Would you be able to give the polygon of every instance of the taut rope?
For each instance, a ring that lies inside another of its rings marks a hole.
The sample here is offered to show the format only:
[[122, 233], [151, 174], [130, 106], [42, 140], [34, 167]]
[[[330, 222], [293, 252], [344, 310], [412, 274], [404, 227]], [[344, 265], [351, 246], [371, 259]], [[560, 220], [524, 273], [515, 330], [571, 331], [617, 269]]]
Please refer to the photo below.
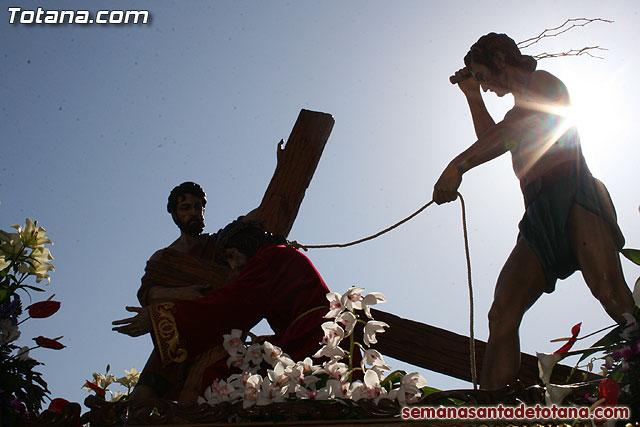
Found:
[[[472, 282], [471, 265], [465, 203], [462, 195], [458, 192], [458, 197], [461, 203], [463, 232], [467, 270], [470, 311], [470, 349], [471, 373], [474, 389], [478, 389], [476, 359], [475, 343], [474, 334], [474, 302]], [[376, 238], [398, 227], [418, 215], [434, 203], [432, 199], [431, 201], [421, 207], [416, 211], [407, 217], [387, 228], [377, 233], [351, 242], [343, 243], [316, 245], [305, 245], [295, 241], [288, 242], [290, 246], [307, 251], [308, 249], [331, 248], [342, 248], [356, 245]]]

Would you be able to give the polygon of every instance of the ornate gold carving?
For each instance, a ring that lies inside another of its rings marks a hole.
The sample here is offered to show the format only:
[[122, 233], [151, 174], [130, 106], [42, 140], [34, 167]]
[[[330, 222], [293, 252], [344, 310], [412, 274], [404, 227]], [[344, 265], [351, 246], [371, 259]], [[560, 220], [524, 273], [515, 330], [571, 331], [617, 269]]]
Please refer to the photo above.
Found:
[[165, 366], [173, 362], [180, 363], [187, 359], [187, 350], [180, 347], [179, 335], [174, 317], [171, 311], [174, 306], [174, 303], [162, 303], [149, 306], [151, 319], [153, 327], [153, 332], [162, 363]]

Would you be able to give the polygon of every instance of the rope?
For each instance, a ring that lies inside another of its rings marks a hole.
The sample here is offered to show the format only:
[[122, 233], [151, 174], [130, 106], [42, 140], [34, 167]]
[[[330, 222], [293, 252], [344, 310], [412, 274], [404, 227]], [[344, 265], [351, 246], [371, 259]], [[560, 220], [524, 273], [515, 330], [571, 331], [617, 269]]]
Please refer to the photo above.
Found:
[[[467, 275], [469, 295], [470, 315], [470, 357], [472, 381], [474, 389], [478, 388], [476, 357], [474, 330], [474, 302], [472, 282], [471, 265], [466, 214], [466, 209], [464, 199], [458, 191], [457, 195], [461, 203], [463, 232], [467, 270]], [[343, 248], [353, 246], [376, 238], [396, 228], [412, 219], [433, 204], [433, 199], [421, 207], [416, 211], [407, 217], [387, 228], [377, 233], [351, 242], [319, 245], [303, 245], [296, 241], [288, 241], [289, 246], [306, 251], [309, 249], [332, 248]]]

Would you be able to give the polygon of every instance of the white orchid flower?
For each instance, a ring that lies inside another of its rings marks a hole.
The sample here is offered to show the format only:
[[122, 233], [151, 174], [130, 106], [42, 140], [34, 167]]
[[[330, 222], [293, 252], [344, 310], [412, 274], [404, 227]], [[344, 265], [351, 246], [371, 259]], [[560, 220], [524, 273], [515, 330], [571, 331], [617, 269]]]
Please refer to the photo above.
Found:
[[387, 301], [386, 297], [382, 294], [377, 292], [372, 292], [365, 296], [362, 302], [362, 307], [365, 313], [368, 318], [373, 319], [373, 318], [370, 312], [370, 306], [378, 303], [382, 303]]
[[261, 387], [263, 380], [262, 376], [256, 374], [250, 376], [247, 381], [244, 389], [243, 398], [243, 408], [247, 409], [245, 408], [252, 406], [257, 403]]
[[386, 395], [386, 391], [380, 384], [380, 379], [377, 373], [372, 370], [366, 370], [364, 377], [364, 382], [356, 381], [352, 383], [351, 398], [356, 401], [364, 398], [378, 400], [384, 395]]
[[238, 329], [233, 329], [230, 334], [223, 334], [223, 347], [231, 356], [235, 356], [239, 353], [245, 353], [244, 344], [242, 340], [242, 331]]
[[364, 371], [365, 365], [384, 366], [385, 362], [383, 357], [381, 353], [376, 350], [372, 349], [364, 350], [363, 357], [362, 356], [361, 366]]
[[356, 309], [354, 310], [359, 310], [363, 308], [362, 303], [363, 298], [362, 293], [365, 289], [364, 288], [354, 287], [353, 286], [347, 290], [347, 291], [341, 298], [341, 304], [345, 309], [350, 311]]
[[350, 383], [334, 379], [329, 379], [323, 389], [328, 393], [329, 399], [342, 398], [349, 398]]
[[316, 373], [317, 371], [321, 369], [319, 366], [314, 365], [313, 361], [310, 357], [306, 357], [303, 361], [300, 361], [295, 364], [296, 367], [300, 367], [301, 368], [303, 373], [306, 374]]
[[273, 370], [267, 370], [267, 377], [271, 383], [278, 387], [282, 387], [289, 381], [289, 377], [285, 371], [285, 367], [282, 362], [278, 362]]
[[274, 345], [267, 341], [263, 342], [264, 360], [272, 366], [275, 367], [283, 353], [282, 349], [279, 347]]
[[365, 325], [363, 334], [364, 336], [364, 341], [365, 345], [370, 346], [368, 345], [377, 343], [376, 335], [374, 334], [384, 332], [384, 328], [390, 326], [383, 322], [379, 321], [375, 321], [371, 320]]
[[338, 293], [334, 292], [326, 293], [326, 297], [329, 302], [329, 312], [323, 318], [334, 318], [344, 310], [344, 307], [341, 302], [341, 298], [342, 296]]
[[343, 349], [336, 345], [329, 345], [332, 343], [325, 345], [312, 356], [313, 358], [327, 357], [331, 359], [341, 359], [345, 357], [345, 353]]
[[349, 311], [345, 311], [336, 317], [336, 322], [340, 323], [344, 329], [344, 337], [350, 336], [353, 332], [354, 329], [357, 322], [357, 317], [353, 313]]
[[300, 386], [296, 390], [296, 396], [301, 399], [318, 400], [326, 400], [330, 397], [329, 391], [325, 388], [318, 390], [314, 387], [310, 388], [307, 388]]
[[630, 342], [635, 336], [640, 328], [640, 324], [638, 324], [635, 318], [632, 314], [628, 313], [623, 313], [622, 315], [626, 321], [626, 323], [622, 332], [620, 335], [622, 338]]
[[556, 353], [552, 354], [544, 353], [537, 353], [539, 373], [539, 376], [545, 385], [549, 384], [553, 369], [557, 363], [565, 357], [566, 357], [564, 353]]
[[421, 396], [421, 389], [427, 385], [426, 379], [416, 372], [413, 373], [407, 374], [402, 377], [400, 388], [391, 390], [388, 394], [388, 398], [392, 400], [396, 400], [403, 406], [408, 404], [415, 403]]
[[271, 382], [268, 378], [264, 378], [258, 398], [256, 404], [259, 406], [267, 405], [274, 402], [283, 402], [285, 397], [288, 393], [288, 389], [286, 386], [283, 388]]
[[324, 335], [322, 340], [322, 344], [328, 345], [332, 345], [337, 346], [339, 342], [343, 339], [345, 335], [345, 331], [341, 326], [334, 322], [324, 322], [321, 326], [322, 330], [324, 331]]
[[245, 361], [245, 355], [241, 353], [237, 353], [237, 354], [230, 356], [227, 360], [227, 367], [229, 368], [233, 367], [241, 370], [245, 370], [245, 368], [248, 368], [248, 363], [246, 359]]
[[261, 364], [263, 359], [263, 348], [262, 344], [255, 343], [248, 347], [247, 351], [246, 356], [253, 364], [257, 366]]
[[331, 378], [341, 382], [345, 382], [349, 374], [348, 367], [345, 363], [339, 362], [334, 360], [334, 361], [325, 362], [322, 369], [317, 372], [321, 373], [325, 373], [331, 377]]

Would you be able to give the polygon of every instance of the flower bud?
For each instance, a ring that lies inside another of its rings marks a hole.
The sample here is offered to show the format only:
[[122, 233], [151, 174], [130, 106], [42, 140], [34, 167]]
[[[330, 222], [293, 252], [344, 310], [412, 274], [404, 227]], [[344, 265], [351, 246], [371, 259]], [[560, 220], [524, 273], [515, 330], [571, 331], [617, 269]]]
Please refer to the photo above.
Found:
[[48, 300], [35, 303], [27, 307], [27, 309], [31, 318], [45, 318], [49, 317], [58, 311], [60, 307], [61, 303], [60, 302]]
[[63, 336], [53, 339], [48, 338], [41, 336], [40, 336], [36, 338], [33, 338], [37, 345], [41, 347], [53, 349], [58, 350], [65, 348], [65, 345], [57, 341]]

